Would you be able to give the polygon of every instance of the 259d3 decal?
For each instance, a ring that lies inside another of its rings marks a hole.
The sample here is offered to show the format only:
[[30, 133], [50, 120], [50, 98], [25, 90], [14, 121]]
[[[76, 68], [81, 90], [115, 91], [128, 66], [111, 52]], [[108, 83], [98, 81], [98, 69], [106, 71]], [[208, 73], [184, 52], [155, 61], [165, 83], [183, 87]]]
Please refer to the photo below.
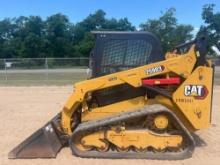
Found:
[[144, 70], [146, 71], [144, 72], [148, 75], [154, 74], [160, 72], [161, 72], [166, 68], [162, 65], [154, 67]]

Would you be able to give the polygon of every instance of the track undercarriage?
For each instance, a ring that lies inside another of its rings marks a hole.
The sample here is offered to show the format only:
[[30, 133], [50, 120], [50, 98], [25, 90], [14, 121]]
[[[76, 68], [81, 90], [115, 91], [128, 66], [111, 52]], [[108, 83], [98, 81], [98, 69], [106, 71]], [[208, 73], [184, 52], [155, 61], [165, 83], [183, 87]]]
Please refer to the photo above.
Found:
[[70, 138], [69, 144], [72, 150], [73, 154], [83, 157], [113, 158], [139, 158], [162, 159], [182, 159], [191, 156], [194, 149], [194, 141], [191, 135], [172, 112], [163, 106], [159, 105], [153, 105], [151, 106], [146, 106], [140, 109], [129, 112], [121, 113], [115, 116], [99, 120], [84, 122], [78, 125]]

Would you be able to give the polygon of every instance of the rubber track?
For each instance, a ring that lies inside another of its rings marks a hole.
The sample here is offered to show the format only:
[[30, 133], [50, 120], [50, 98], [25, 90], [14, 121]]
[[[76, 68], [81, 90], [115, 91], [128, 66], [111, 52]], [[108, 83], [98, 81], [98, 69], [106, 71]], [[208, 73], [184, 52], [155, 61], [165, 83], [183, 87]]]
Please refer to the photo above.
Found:
[[[140, 109], [130, 112], [121, 113], [115, 116], [107, 118], [100, 120], [90, 121], [79, 124], [78, 126], [73, 133], [69, 140], [69, 144], [73, 154], [79, 156], [79, 157], [90, 158], [106, 158], [117, 159], [121, 158], [134, 159], [149, 159], [172, 160], [176, 160], [185, 159], [191, 157], [195, 147], [195, 143], [193, 138], [189, 132], [184, 126], [174, 113], [162, 105], [156, 104], [157, 105], [152, 105], [146, 106]], [[95, 150], [89, 151], [82, 151], [77, 148], [74, 142], [78, 141], [84, 136], [100, 130], [107, 129], [111, 126], [124, 121], [129, 121], [133, 119], [145, 116], [152, 114], [158, 113], [160, 112], [167, 113], [171, 115], [171, 116], [176, 122], [182, 130], [185, 135], [188, 139], [188, 147], [183, 150], [184, 151], [176, 152], [155, 153], [151, 151], [142, 153], [138, 152], [130, 151], [122, 153], [123, 152], [114, 151], [100, 152]]]

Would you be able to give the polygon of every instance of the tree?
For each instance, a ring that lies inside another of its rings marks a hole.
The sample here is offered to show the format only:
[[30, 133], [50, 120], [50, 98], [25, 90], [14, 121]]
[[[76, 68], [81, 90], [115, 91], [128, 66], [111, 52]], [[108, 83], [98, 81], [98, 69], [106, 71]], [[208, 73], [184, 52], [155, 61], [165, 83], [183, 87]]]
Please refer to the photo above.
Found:
[[103, 10], [99, 10], [91, 14], [82, 21], [75, 24], [70, 23], [68, 17], [60, 13], [50, 16], [46, 20], [42, 20], [40, 16], [31, 16], [27, 17], [21, 16], [17, 18], [9, 19], [5, 19], [0, 22], [0, 58], [23, 57], [27, 57], [31, 58], [36, 57], [67, 57], [84, 56], [88, 56], [94, 44], [94, 37], [90, 33], [90, 31], [95, 30], [113, 30], [124, 31], [122, 30], [130, 31], [135, 30], [135, 27], [129, 22], [127, 18], [117, 19], [119, 20], [113, 18], [109, 19], [105, 18], [106, 14]]
[[7, 18], [1, 21], [0, 22], [0, 58], [10, 58], [14, 56], [14, 52], [15, 52], [12, 46], [11, 45], [11, 39], [13, 38], [13, 34], [15, 29], [15, 25], [13, 24], [12, 23], [13, 20]]
[[17, 29], [15, 36], [15, 41], [19, 42], [20, 44], [18, 50], [20, 50], [19, 55], [21, 57], [30, 57], [34, 58], [43, 56], [44, 40], [44, 23], [40, 17], [38, 16], [32, 16], [28, 17], [20, 18], [17, 20], [18, 31]]
[[127, 18], [123, 18], [118, 20], [114, 18], [110, 19], [106, 19], [103, 25], [102, 26], [102, 30], [108, 30], [123, 31], [134, 31], [135, 29], [135, 27], [129, 22]]
[[[94, 36], [89, 32], [94, 30], [125, 31], [135, 31], [136, 29], [127, 18], [122, 18], [118, 19], [112, 18], [106, 18], [106, 13], [102, 10], [98, 10], [76, 24], [72, 24], [69, 20], [67, 16], [59, 13], [51, 16], [44, 20], [38, 16], [31, 16], [27, 17], [21, 16], [17, 18], [0, 20], [0, 58], [25, 57], [72, 57], [83, 56], [88, 57], [89, 53], [94, 45]], [[192, 26], [178, 24], [175, 15], [175, 9], [171, 8], [164, 13], [157, 19], [152, 19], [140, 25], [141, 30], [153, 32], [161, 39], [164, 52], [170, 49], [175, 45], [192, 38], [191, 30], [193, 30]], [[203, 29], [207, 30], [207, 27]]]
[[[43, 33], [44, 25], [42, 19], [38, 16], [33, 16], [27, 17], [21, 16], [21, 17], [14, 19], [9, 20], [6, 19], [0, 22], [0, 33], [3, 42], [0, 43], [0, 52], [1, 56], [5, 58], [16, 57], [40, 57], [43, 50], [42, 46], [43, 42]], [[6, 23], [7, 21], [7, 25], [6, 27]]]
[[55, 14], [55, 15], [48, 17], [46, 21], [45, 22], [45, 28], [46, 48], [45, 46], [47, 56], [54, 57], [67, 57], [72, 55], [70, 54], [74, 53], [71, 51], [73, 38], [73, 34], [71, 32], [71, 26], [72, 26], [67, 17], [67, 16], [60, 14]]
[[170, 50], [175, 46], [188, 40], [191, 40], [193, 36], [192, 34], [193, 28], [191, 25], [178, 24], [175, 14], [176, 10], [174, 8], [170, 8], [157, 19], [149, 19], [146, 23], [142, 23], [139, 28], [143, 31], [148, 31], [153, 33], [158, 36], [159, 39], [161, 40], [162, 46], [164, 53]]
[[203, 6], [202, 16], [202, 20], [203, 18], [205, 24], [201, 26], [199, 31], [197, 35], [198, 36], [207, 35], [209, 40], [208, 45], [209, 54], [213, 54], [211, 47], [214, 46], [218, 47], [219, 50], [220, 48], [220, 12], [214, 12], [215, 5], [213, 4], [207, 4]]
[[85, 55], [83, 56], [88, 56], [94, 44], [94, 38], [90, 33], [90, 31], [97, 30], [109, 30], [114, 31], [112, 30], [121, 31], [131, 31], [135, 30], [135, 27], [129, 22], [127, 18], [123, 18], [118, 20], [113, 18], [112, 19], [108, 19], [105, 17], [106, 13], [102, 10], [98, 10], [93, 14], [91, 14], [86, 18], [82, 21], [76, 24], [73, 29], [74, 37], [74, 53], [80, 56]]
[[86, 33], [92, 31], [92, 30], [96, 30], [101, 29], [105, 21], [105, 14], [106, 14], [103, 10], [99, 10], [92, 14], [91, 14], [86, 18], [82, 21], [76, 24], [74, 27], [73, 34], [74, 32], [74, 41], [75, 43], [79, 43], [82, 39], [83, 40], [86, 35]]

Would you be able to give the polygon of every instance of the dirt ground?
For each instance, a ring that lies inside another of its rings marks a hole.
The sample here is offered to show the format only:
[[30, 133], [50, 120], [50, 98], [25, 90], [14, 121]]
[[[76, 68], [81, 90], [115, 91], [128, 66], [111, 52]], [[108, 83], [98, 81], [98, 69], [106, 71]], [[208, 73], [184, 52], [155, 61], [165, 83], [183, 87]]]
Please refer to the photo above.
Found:
[[212, 123], [211, 128], [204, 130], [198, 131], [197, 134], [202, 139], [203, 143], [200, 142], [197, 147], [192, 158], [186, 160], [176, 161], [141, 160], [128, 160], [122, 159], [118, 160], [88, 159], [84, 159], [73, 156], [69, 148], [64, 148], [58, 155], [56, 159], [43, 159], [21, 160], [8, 160], [7, 155], [10, 150], [28, 136], [47, 122], [51, 118], [60, 111], [66, 99], [72, 90], [72, 86], [64, 86], [60, 87], [54, 86], [44, 86], [40, 87], [0, 87], [0, 114], [1, 118], [0, 123], [0, 165], [6, 165], [10, 164], [17, 165], [24, 165], [28, 164], [39, 165], [78, 165], [88, 164], [97, 165], [108, 165], [112, 164], [116, 165], [139, 164], [167, 165], [165, 164], [174, 165], [178, 164], [185, 165], [190, 165], [188, 164], [199, 165], [217, 165], [220, 161], [220, 86], [215, 86], [214, 93]]

